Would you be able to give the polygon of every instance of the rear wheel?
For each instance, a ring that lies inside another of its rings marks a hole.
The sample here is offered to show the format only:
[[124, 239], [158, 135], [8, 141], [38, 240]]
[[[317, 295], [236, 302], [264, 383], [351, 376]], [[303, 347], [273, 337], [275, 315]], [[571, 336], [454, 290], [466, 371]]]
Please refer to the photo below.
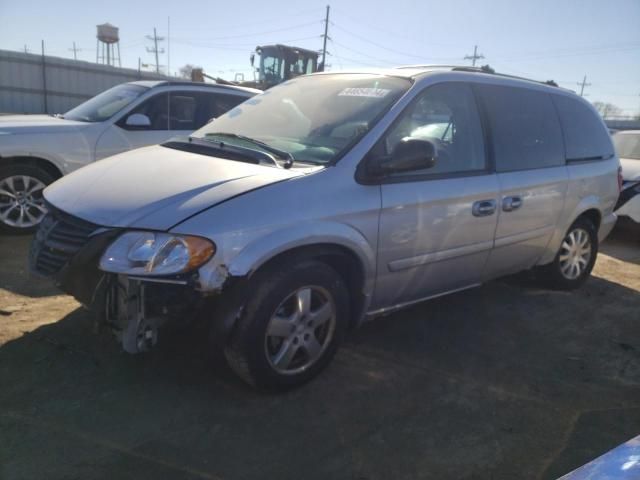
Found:
[[571, 290], [577, 288], [584, 283], [591, 273], [596, 260], [598, 249], [598, 241], [596, 228], [590, 220], [584, 217], [580, 217], [573, 224], [568, 231], [553, 262], [540, 268], [544, 277], [551, 287], [563, 290]]
[[340, 344], [348, 321], [349, 301], [346, 285], [336, 271], [326, 264], [316, 261], [304, 261], [300, 263], [286, 264], [260, 272], [248, 288], [254, 293], [247, 303], [230, 341], [224, 348], [225, 356], [231, 368], [245, 381], [255, 386], [268, 389], [282, 389], [297, 386], [313, 378], [328, 365]]
[[54, 181], [53, 177], [46, 172], [37, 167], [29, 165], [11, 165], [0, 169], [0, 232], [15, 234], [30, 233], [34, 231], [47, 213], [42, 192], [46, 186]]

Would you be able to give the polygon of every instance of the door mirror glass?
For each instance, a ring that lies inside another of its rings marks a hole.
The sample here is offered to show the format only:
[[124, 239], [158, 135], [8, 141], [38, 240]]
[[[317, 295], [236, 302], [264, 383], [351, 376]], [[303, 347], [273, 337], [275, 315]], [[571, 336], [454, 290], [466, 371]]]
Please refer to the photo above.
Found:
[[151, 127], [151, 123], [150, 119], [147, 115], [139, 113], [135, 113], [127, 117], [126, 121], [126, 125], [131, 127], [142, 128], [147, 128]]
[[372, 162], [369, 170], [371, 174], [377, 176], [394, 173], [399, 173], [417, 171], [429, 169], [435, 166], [436, 162], [436, 149], [433, 143], [427, 140], [409, 137], [405, 137], [396, 144], [390, 156], [375, 158]]

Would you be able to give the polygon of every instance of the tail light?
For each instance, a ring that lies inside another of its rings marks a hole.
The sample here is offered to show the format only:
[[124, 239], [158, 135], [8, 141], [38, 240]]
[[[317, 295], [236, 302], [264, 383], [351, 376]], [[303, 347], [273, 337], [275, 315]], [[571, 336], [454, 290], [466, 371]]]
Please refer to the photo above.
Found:
[[618, 185], [620, 193], [622, 191], [623, 181], [622, 171], [622, 167], [620, 166], [618, 169]]

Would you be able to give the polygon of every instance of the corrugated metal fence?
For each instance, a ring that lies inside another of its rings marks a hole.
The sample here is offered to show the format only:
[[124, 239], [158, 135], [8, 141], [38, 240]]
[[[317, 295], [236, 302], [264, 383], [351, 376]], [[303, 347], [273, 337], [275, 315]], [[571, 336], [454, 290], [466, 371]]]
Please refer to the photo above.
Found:
[[0, 113], [63, 113], [95, 95], [115, 85], [130, 81], [167, 79], [167, 77], [153, 73], [124, 68], [119, 68], [87, 62], [28, 53], [0, 50]]

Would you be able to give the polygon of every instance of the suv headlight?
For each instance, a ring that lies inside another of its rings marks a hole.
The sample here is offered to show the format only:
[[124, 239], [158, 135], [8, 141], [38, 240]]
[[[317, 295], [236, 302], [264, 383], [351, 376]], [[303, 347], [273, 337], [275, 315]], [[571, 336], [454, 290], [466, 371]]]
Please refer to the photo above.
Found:
[[210, 241], [201, 237], [170, 234], [166, 233], [141, 231], [139, 232], [127, 232], [118, 237], [107, 249], [102, 256], [100, 262], [100, 269], [107, 272], [146, 276], [154, 276], [184, 273], [199, 267], [211, 258], [215, 252], [215, 245]]

